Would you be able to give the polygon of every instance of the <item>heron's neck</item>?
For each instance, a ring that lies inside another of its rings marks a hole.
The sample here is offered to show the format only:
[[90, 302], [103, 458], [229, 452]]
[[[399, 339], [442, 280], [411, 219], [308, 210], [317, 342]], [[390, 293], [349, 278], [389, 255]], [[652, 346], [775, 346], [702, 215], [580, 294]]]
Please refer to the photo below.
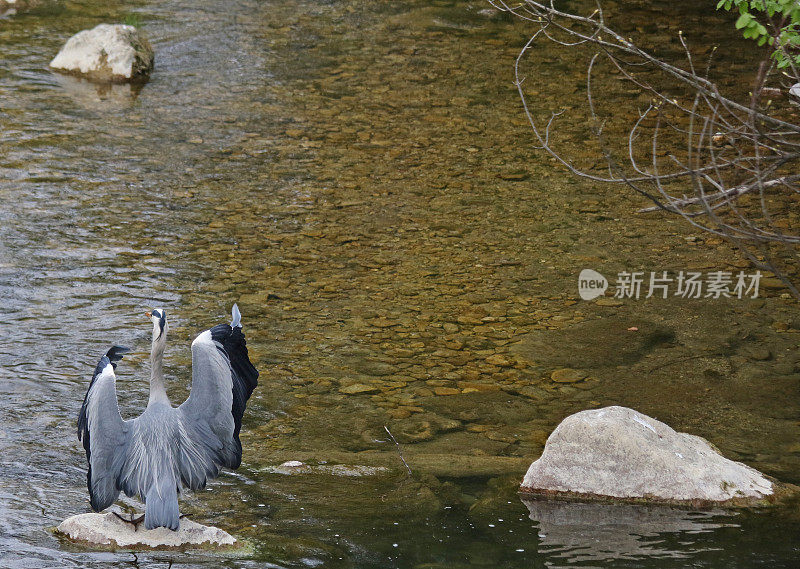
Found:
[[162, 337], [153, 341], [151, 352], [151, 369], [150, 392], [148, 405], [157, 402], [169, 402], [164, 383], [163, 366], [163, 356], [165, 345], [165, 334]]

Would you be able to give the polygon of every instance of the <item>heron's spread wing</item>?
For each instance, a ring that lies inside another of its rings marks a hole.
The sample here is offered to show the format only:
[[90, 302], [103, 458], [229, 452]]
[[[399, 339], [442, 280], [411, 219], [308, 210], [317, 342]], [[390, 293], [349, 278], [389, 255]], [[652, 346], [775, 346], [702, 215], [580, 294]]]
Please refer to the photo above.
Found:
[[98, 511], [105, 509], [115, 501], [119, 493], [117, 478], [124, 462], [129, 438], [129, 424], [121, 418], [117, 400], [114, 371], [116, 364], [129, 349], [115, 345], [102, 357], [97, 365], [79, 414], [78, 423], [78, 438], [82, 441], [89, 465], [87, 480], [92, 509]]
[[241, 464], [242, 452], [239, 434], [246, 402], [257, 385], [258, 372], [249, 360], [245, 339], [241, 329], [238, 307], [234, 306], [234, 316], [232, 324], [220, 324], [200, 334], [192, 343], [192, 386], [190, 396], [179, 408], [181, 433], [179, 467], [183, 483], [193, 490], [205, 486], [207, 479], [215, 477], [222, 466], [235, 469]]

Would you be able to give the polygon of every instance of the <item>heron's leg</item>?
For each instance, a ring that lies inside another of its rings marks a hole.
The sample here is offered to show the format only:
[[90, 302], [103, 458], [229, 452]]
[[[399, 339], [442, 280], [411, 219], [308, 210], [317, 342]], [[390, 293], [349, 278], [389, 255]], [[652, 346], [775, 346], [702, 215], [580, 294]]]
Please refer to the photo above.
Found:
[[116, 511], [111, 511], [115, 516], [121, 520], [134, 526], [134, 531], [138, 531], [138, 526], [143, 522], [145, 517], [143, 513], [141, 516], [135, 517], [132, 513], [130, 519], [125, 518]]
[[141, 515], [135, 518], [134, 518], [132, 514], [130, 522], [131, 523], [135, 526], [134, 527], [135, 531], [138, 531], [138, 526], [143, 522], [145, 518], [144, 514]]

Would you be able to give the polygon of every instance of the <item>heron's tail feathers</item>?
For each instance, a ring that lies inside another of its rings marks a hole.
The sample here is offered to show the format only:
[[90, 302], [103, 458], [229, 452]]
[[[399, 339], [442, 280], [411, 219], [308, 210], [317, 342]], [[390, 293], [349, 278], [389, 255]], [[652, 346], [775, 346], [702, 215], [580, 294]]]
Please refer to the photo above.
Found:
[[146, 529], [153, 529], [159, 527], [165, 527], [177, 532], [179, 525], [179, 513], [177, 487], [176, 481], [171, 479], [165, 480], [155, 481], [145, 496], [145, 518], [144, 523]]

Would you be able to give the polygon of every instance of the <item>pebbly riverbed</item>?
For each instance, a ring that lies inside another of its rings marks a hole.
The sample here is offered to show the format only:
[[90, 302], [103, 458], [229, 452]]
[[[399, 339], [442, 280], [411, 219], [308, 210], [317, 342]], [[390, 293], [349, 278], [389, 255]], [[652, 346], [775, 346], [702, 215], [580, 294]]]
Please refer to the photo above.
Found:
[[[0, 450], [0, 559], [6, 567], [102, 567], [146, 561], [149, 566], [220, 567], [555, 567], [583, 563], [657, 567], [794, 566], [800, 522], [795, 509], [730, 513], [675, 510], [526, 507], [515, 494], [522, 476], [559, 420], [580, 409], [622, 404], [709, 439], [727, 456], [788, 482], [799, 482], [800, 441], [796, 305], [771, 286], [757, 299], [661, 299], [585, 302], [577, 298], [577, 274], [588, 266], [611, 278], [621, 271], [750, 270], [727, 244], [692, 232], [677, 220], [632, 214], [641, 203], [618, 190], [574, 180], [535, 150], [512, 81], [512, 63], [531, 30], [475, 1], [336, 2], [206, 2], [198, 7], [171, 0], [161, 3], [54, 2], [0, 20], [5, 65], [0, 71], [0, 291], [7, 339], [0, 348]], [[263, 374], [244, 423], [244, 467], [184, 501], [192, 519], [224, 528], [254, 544], [255, 555], [244, 559], [84, 552], [59, 543], [47, 530], [69, 515], [87, 510], [84, 456], [74, 435], [74, 422], [92, 367], [111, 342], [135, 348], [118, 370], [122, 415], [130, 416], [145, 403], [149, 325], [141, 313], [156, 304], [167, 308], [172, 326], [166, 365], [174, 402], [186, 395], [192, 336], [226, 315], [233, 301], [242, 308], [251, 356]], [[68, 36], [104, 21], [120, 22], [135, 13], [156, 50], [156, 67], [148, 84], [100, 86], [50, 72], [47, 64]], [[746, 53], [728, 19], [700, 8], [632, 5], [631, 28], [669, 46], [678, 29]], [[543, 46], [528, 58], [531, 99], [541, 111], [564, 104], [580, 111], [585, 64]], [[311, 473], [286, 474], [273, 467], [293, 458], [311, 464]], [[583, 134], [579, 112], [563, 124], [579, 149]], [[626, 106], [638, 95], [612, 90], [608, 96]], [[412, 473], [408, 474], [384, 426], [396, 437]], [[379, 468], [325, 470], [334, 464]]]

